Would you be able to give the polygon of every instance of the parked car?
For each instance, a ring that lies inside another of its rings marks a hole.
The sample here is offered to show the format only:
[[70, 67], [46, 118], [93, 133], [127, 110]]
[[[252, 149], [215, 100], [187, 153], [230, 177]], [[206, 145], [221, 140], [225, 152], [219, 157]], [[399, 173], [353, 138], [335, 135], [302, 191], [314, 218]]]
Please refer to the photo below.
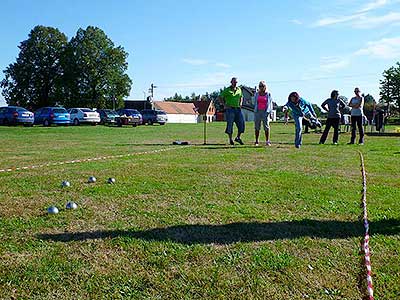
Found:
[[120, 116], [120, 121], [121, 119], [122, 124], [127, 125], [127, 124], [131, 124], [135, 127], [138, 125], [142, 124], [142, 116], [138, 110], [134, 109], [119, 109], [117, 111]]
[[22, 124], [25, 126], [33, 126], [34, 120], [34, 113], [33, 113], [29, 111], [24, 108], [16, 106], [9, 106], [5, 107], [0, 107], [0, 124], [5, 125], [15, 125]]
[[96, 125], [100, 122], [100, 118], [99, 113], [91, 109], [87, 108], [72, 108], [67, 111], [70, 113], [70, 119], [73, 124], [77, 126], [81, 124], [82, 123], [87, 123], [89, 124]]
[[97, 109], [99, 110], [95, 110], [99, 113], [100, 117], [100, 124], [117, 124], [120, 116], [119, 115], [116, 111], [109, 109]]
[[145, 109], [141, 111], [141, 112], [143, 120], [143, 124], [146, 124], [151, 125], [155, 123], [157, 123], [161, 125], [164, 125], [168, 120], [167, 113], [161, 110], [157, 110]]
[[52, 124], [63, 125], [67, 125], [71, 124], [70, 115], [66, 109], [62, 107], [44, 107], [39, 109], [35, 112], [34, 121], [35, 124], [42, 124], [45, 126], [49, 126]]

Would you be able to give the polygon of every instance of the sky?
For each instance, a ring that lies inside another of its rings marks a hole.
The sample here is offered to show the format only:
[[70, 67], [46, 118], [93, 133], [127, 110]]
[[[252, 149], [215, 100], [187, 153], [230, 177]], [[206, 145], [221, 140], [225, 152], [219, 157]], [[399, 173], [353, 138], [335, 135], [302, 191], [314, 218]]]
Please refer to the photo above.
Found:
[[[400, 61], [400, 0], [334, 0], [330, 1], [310, 0], [249, 0], [245, 1], [235, 0], [79, 0], [0, 0], [1, 5], [0, 18], [0, 81], [5, 77], [3, 71], [10, 64], [15, 62], [19, 52], [18, 45], [28, 38], [29, 32], [37, 25], [56, 27], [70, 39], [75, 35], [78, 29], [93, 26], [100, 27], [117, 46], [122, 46], [129, 55], [127, 72], [134, 83], [127, 99], [142, 99], [149, 95], [150, 84], [155, 84], [154, 99], [161, 100], [176, 93], [186, 96], [194, 92], [198, 94], [215, 91], [228, 85], [232, 76], [238, 77], [239, 84], [254, 87], [261, 80], [265, 80], [275, 102], [283, 106], [290, 92], [297, 91], [303, 98], [320, 105], [336, 88], [342, 96], [351, 97], [356, 86], [365, 94], [370, 94], [379, 100], [379, 83], [382, 78], [382, 72]], [[0, 95], [0, 105], [4, 104], [4, 97]]]

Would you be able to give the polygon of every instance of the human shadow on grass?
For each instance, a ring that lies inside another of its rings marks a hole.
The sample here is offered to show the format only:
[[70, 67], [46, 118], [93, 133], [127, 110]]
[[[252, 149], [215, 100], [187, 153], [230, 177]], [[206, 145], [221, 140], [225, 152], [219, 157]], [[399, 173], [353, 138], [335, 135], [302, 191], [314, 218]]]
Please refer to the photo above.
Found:
[[[230, 244], [238, 242], [251, 242], [292, 239], [306, 237], [315, 238], [338, 239], [364, 236], [364, 228], [361, 221], [349, 221], [317, 220], [305, 219], [296, 221], [261, 223], [257, 222], [245, 223], [234, 223], [222, 225], [180, 225], [162, 228], [157, 228], [140, 231], [128, 230], [95, 231], [79, 232], [73, 232], [53, 234], [41, 234], [37, 235], [38, 239], [63, 242], [82, 241], [96, 239], [105, 239], [122, 237], [126, 237], [152, 241], [168, 241], [183, 244]], [[378, 234], [383, 235], [395, 235], [400, 234], [400, 220], [393, 219], [372, 222], [370, 225], [370, 235]]]

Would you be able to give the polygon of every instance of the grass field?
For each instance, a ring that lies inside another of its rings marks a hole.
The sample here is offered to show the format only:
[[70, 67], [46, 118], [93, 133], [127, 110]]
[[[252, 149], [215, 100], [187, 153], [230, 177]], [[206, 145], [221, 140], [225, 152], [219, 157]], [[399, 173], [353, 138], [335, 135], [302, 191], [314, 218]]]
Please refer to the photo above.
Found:
[[[302, 150], [293, 147], [294, 131], [293, 125], [272, 124], [272, 147], [253, 147], [253, 125], [248, 123], [243, 146], [227, 146], [223, 122], [208, 125], [208, 145], [203, 145], [203, 124], [175, 124], [119, 128], [82, 126], [78, 127], [0, 127], [0, 169], [115, 155], [124, 157], [0, 173], [0, 299], [336, 299], [365, 299], [366, 273], [360, 248], [364, 233], [361, 217], [361, 179], [359, 151], [364, 155], [367, 173], [367, 196], [371, 238], [370, 244], [374, 285], [376, 299], [400, 299], [400, 137], [367, 136], [365, 146], [347, 145], [349, 133], [340, 134], [340, 145], [330, 145], [331, 133], [326, 145], [317, 145], [320, 135], [315, 133], [305, 135]], [[47, 215], [46, 208], [54, 204], [60, 208], [59, 215]], [[67, 201], [75, 201], [80, 207], [70, 212], [64, 208]], [[192, 146], [172, 146], [173, 140], [189, 140]], [[60, 185], [63, 180], [70, 180], [71, 187], [63, 190]], [[96, 176], [97, 184], [87, 184], [88, 176]], [[105, 184], [108, 177], [116, 178], [116, 185]]]

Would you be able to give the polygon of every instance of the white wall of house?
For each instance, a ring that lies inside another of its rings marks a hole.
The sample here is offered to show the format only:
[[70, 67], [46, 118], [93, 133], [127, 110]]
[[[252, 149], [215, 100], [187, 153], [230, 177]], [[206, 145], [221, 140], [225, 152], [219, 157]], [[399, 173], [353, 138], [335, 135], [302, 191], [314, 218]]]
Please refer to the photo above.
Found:
[[167, 114], [168, 118], [168, 123], [198, 123], [198, 117], [197, 115], [187, 114]]
[[[207, 115], [206, 120], [207, 123], [210, 123], [215, 121], [215, 115]], [[204, 115], [198, 115], [197, 118], [197, 122], [199, 123], [203, 123], [204, 121]]]
[[[246, 109], [242, 109], [242, 113], [245, 121], [248, 122], [254, 121], [254, 112]], [[275, 122], [276, 120], [276, 110], [272, 110], [269, 116], [270, 121]]]
[[249, 110], [245, 109], [242, 108], [242, 112], [245, 122], [254, 121], [254, 112]]
[[276, 122], [276, 110], [272, 110], [269, 116], [270, 120], [270, 121], [275, 122]]

